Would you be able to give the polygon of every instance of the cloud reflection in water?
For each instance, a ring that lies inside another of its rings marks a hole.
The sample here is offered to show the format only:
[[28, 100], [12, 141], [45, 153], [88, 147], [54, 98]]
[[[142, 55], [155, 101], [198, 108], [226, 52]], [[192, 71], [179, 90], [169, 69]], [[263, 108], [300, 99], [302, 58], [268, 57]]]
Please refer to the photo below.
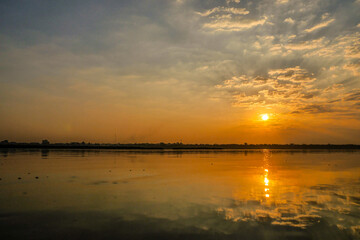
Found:
[[[134, 239], [140, 239], [145, 236], [151, 239], [173, 239], [181, 235], [187, 239], [232, 239], [236, 238], [263, 239], [312, 239], [316, 237], [323, 239], [355, 239], [360, 237], [360, 175], [359, 152], [326, 152], [322, 151], [296, 152], [268, 150], [247, 152], [240, 151], [230, 152], [164, 152], [160, 153], [152, 152], [88, 151], [55, 151], [51, 150], [46, 158], [41, 157], [41, 152], [8, 152], [2, 156], [0, 173], [2, 180], [0, 184], [3, 192], [0, 196], [0, 229], [4, 234], [20, 236], [30, 234], [28, 229], [34, 229], [44, 238], [53, 233], [52, 229], [61, 229], [66, 236], [74, 236], [85, 229], [99, 235], [104, 234], [110, 238], [129, 236]], [[39, 180], [34, 179], [28, 172], [41, 176]], [[142, 229], [142, 232], [131, 231], [131, 229]], [[21, 175], [22, 180], [16, 180]], [[11, 229], [18, 229], [14, 233]]]

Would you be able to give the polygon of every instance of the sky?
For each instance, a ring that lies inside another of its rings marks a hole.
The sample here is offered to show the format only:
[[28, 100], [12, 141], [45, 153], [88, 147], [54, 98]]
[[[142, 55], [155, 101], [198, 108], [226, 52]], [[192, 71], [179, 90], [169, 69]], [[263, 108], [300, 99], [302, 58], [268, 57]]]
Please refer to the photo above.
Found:
[[[82, 141], [110, 143], [157, 142], [209, 143], [306, 143], [360, 144], [360, 0], [222, 0], [156, 0], [100, 1], [92, 0], [50, 1], [2, 0], [0, 4], [0, 140], [18, 141], [40, 141], [47, 138], [50, 142]], [[262, 121], [262, 114], [268, 114], [270, 120]]]

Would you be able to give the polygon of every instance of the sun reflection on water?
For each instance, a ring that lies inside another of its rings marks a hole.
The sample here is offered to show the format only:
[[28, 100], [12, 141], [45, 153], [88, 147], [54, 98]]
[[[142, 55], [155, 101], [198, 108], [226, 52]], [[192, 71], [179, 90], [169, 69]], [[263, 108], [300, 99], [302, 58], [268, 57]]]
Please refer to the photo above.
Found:
[[[321, 163], [313, 164], [314, 161], [301, 159], [297, 160], [296, 164], [287, 164], [283, 157], [288, 157], [289, 155], [282, 155], [272, 150], [262, 150], [262, 157], [259, 156], [256, 167], [247, 169], [250, 177], [247, 182], [243, 177], [242, 182], [247, 184], [239, 185], [234, 195], [234, 202], [229, 206], [225, 206], [218, 208], [219, 212], [225, 215], [227, 219], [237, 222], [265, 222], [277, 227], [287, 227], [301, 231], [305, 229], [313, 230], [331, 226], [340, 231], [346, 231], [359, 235], [358, 229], [360, 229], [359, 212], [358, 208], [360, 202], [358, 181], [338, 181], [339, 176], [344, 176], [344, 171], [329, 172], [328, 168], [329, 164], [322, 168]], [[355, 171], [350, 171], [346, 172], [350, 178], [358, 179], [359, 174]], [[312, 160], [319, 159], [315, 156], [311, 155]], [[312, 166], [308, 168], [302, 166]], [[327, 154], [330, 157], [334, 156]]]
[[266, 187], [267, 186], [269, 185], [269, 178], [268, 180], [267, 175], [269, 174], [265, 173], [264, 182]]
[[268, 198], [270, 197], [270, 193], [269, 182], [270, 184], [269, 175], [269, 162], [270, 156], [271, 154], [269, 150], [265, 149], [264, 151], [263, 149], [264, 155], [264, 180], [265, 190], [264, 188], [265, 193], [265, 197]]
[[[240, 228], [247, 232], [253, 226], [265, 227], [278, 233], [301, 234], [324, 234], [317, 239], [331, 239], [326, 233], [332, 231], [337, 239], [360, 239], [360, 177], [359, 152], [294, 152], [270, 150], [255, 151], [247, 154], [242, 152], [190, 153], [182, 153], [182, 161], [169, 161], [179, 156], [166, 153], [135, 153], [103, 151], [52, 151], [45, 160], [42, 153], [37, 154], [9, 153], [9, 157], [1, 160], [0, 175], [1, 179], [0, 210], [4, 212], [22, 211], [26, 215], [19, 215], [19, 224], [23, 223], [21, 216], [28, 216], [29, 212], [45, 211], [49, 209], [51, 213], [63, 209], [67, 212], [69, 207], [83, 211], [93, 211], [98, 209], [105, 213], [112, 212], [115, 219], [130, 216], [143, 216], [145, 220], [151, 219], [169, 219], [169, 224], [175, 223], [175, 219], [185, 220], [189, 219], [196, 229], [214, 229], [218, 227], [219, 231], [237, 235]], [[30, 174], [23, 174], [30, 169], [40, 174], [49, 174], [49, 178], [36, 179]], [[53, 215], [53, 223], [57, 224], [58, 215]], [[312, 239], [312, 236], [302, 238], [299, 234], [299, 239]], [[353, 238], [339, 236], [346, 233]], [[114, 157], [118, 159], [119, 163], [114, 164]], [[97, 201], [83, 201], [90, 198]], [[154, 220], [155, 228], [158, 221]], [[20, 175], [23, 180], [17, 180]]]

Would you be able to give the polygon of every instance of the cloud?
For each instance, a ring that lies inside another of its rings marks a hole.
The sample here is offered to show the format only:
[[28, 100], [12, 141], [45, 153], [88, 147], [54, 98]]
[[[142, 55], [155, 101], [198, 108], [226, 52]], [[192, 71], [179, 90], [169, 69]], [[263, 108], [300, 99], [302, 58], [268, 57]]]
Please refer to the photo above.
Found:
[[345, 95], [343, 99], [345, 101], [355, 101], [360, 102], [360, 89], [356, 89], [346, 94]]
[[[188, 126], [204, 126], [203, 121], [228, 125], [234, 111], [231, 106], [244, 107], [241, 117], [250, 115], [258, 108], [270, 108], [285, 114], [296, 111], [306, 114], [323, 114], [335, 120], [347, 115], [353, 119], [360, 119], [357, 99], [350, 101], [354, 89], [360, 89], [359, 75], [360, 39], [359, 17], [360, 5], [350, 1], [335, 0], [247, 1], [115, 1], [107, 3], [92, 0], [43, 4], [38, 0], [18, 4], [12, 1], [0, 2], [0, 70], [0, 115], [5, 116], [0, 124], [0, 137], [18, 131], [12, 122], [17, 122], [28, 129], [37, 124], [39, 131], [54, 122], [60, 126], [72, 122], [65, 116], [87, 109], [100, 109], [105, 113], [96, 115], [99, 122], [98, 133], [109, 132], [107, 126], [115, 126], [118, 122], [131, 123], [146, 117], [152, 123], [160, 122], [167, 126], [179, 119], [188, 120]], [[62, 111], [51, 113], [47, 122], [42, 122], [34, 116], [42, 116], [48, 113], [47, 105], [60, 105], [64, 102]], [[145, 128], [123, 127], [125, 139], [130, 137], [128, 133], [132, 131], [150, 131]], [[172, 135], [183, 134], [193, 136], [190, 130], [186, 133], [174, 124]], [[26, 112], [30, 105], [40, 107], [36, 114]], [[89, 113], [74, 118], [74, 122], [94, 116]], [[78, 126], [85, 135], [94, 129]], [[62, 134], [61, 127], [51, 132], [58, 136]], [[23, 136], [34, 131], [18, 133]]]
[[322, 114], [337, 113], [342, 114], [346, 112], [354, 111], [353, 106], [359, 105], [360, 101], [360, 90], [356, 89], [350, 92], [346, 92], [343, 85], [339, 84], [334, 84], [326, 89], [322, 89], [316, 84], [318, 81], [315, 75], [298, 66], [278, 69], [271, 69], [263, 76], [250, 76], [244, 75], [231, 78], [216, 86], [219, 90], [226, 91], [232, 95], [233, 99], [233, 105], [239, 107], [251, 109], [257, 106], [275, 109], [279, 108], [290, 114]]
[[270, 70], [268, 73], [270, 77], [275, 78], [281, 80], [286, 80], [296, 82], [310, 82], [315, 80], [313, 76], [314, 75], [309, 73], [304, 69], [302, 69], [298, 66], [295, 67], [282, 69], [278, 69]]
[[294, 43], [290, 43], [284, 46], [285, 48], [293, 50], [307, 50], [311, 49], [320, 48], [324, 46], [324, 40], [325, 39], [321, 38], [319, 39], [308, 41]]
[[360, 58], [360, 40], [358, 39], [354, 41], [353, 41], [345, 47], [346, 49], [345, 48], [346, 57], [351, 58]]
[[354, 76], [360, 76], [360, 61], [351, 63], [345, 65], [344, 68], [345, 69], [352, 71]]
[[[252, 14], [247, 8], [218, 6], [204, 11], [197, 11], [196, 14], [202, 16], [202, 29], [206, 31], [215, 32], [240, 32], [252, 28], [256, 26], [263, 25], [267, 22], [268, 16], [260, 16]], [[268, 22], [269, 25], [273, 23]]]
[[232, 2], [236, 3], [240, 3], [242, 1], [240, 0], [226, 0], [227, 4], [230, 4]]
[[323, 105], [315, 104], [309, 104], [304, 107], [300, 107], [295, 111], [292, 113], [306, 113], [311, 114], [324, 113], [328, 113], [333, 111], [329, 105], [327, 105], [321, 104]]
[[219, 89], [224, 89], [231, 93], [235, 100], [234, 106], [252, 107], [255, 104], [261, 104], [270, 106], [272, 105], [295, 104], [297, 103], [299, 99], [310, 99], [319, 94], [317, 90], [311, 89], [312, 84], [316, 79], [312, 74], [303, 69], [298, 66], [295, 67], [269, 70], [265, 76], [250, 77], [245, 75], [237, 77], [233, 77], [222, 84], [216, 86]]
[[201, 16], [207, 16], [211, 15], [215, 13], [228, 13], [236, 15], [245, 15], [249, 14], [249, 11], [244, 8], [238, 8], [220, 7], [215, 7], [215, 8], [207, 10], [207, 11], [200, 13], [202, 12], [196, 12]]
[[290, 24], [293, 24], [295, 22], [292, 18], [288, 17], [290, 18], [287, 18], [283, 21]]
[[303, 31], [310, 33], [308, 32], [312, 32], [318, 29], [326, 27], [330, 24], [336, 20], [334, 19], [330, 19], [326, 21], [318, 24], [308, 29], [306, 29]]
[[250, 19], [229, 20], [225, 19], [221, 19], [210, 22], [203, 25], [203, 28], [212, 30], [216, 32], [217, 31], [232, 31], [230, 32], [242, 31], [256, 26], [265, 24], [265, 23], [267, 19], [265, 16], [264, 18], [256, 20]]

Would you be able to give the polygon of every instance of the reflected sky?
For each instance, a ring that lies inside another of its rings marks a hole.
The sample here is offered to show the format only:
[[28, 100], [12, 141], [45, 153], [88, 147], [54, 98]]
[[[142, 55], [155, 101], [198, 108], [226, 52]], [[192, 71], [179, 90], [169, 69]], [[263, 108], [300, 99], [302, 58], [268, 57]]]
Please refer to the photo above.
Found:
[[[88, 151], [84, 150], [16, 151], [2, 150], [0, 160], [0, 192], [0, 229], [9, 229], [8, 224], [21, 230], [22, 219], [35, 219], [39, 222], [57, 223], [59, 216], [78, 219], [83, 229], [91, 229], [94, 219], [106, 219], [96, 228], [101, 232], [103, 222], [114, 223], [114, 228], [119, 227], [114, 219], [121, 219], [120, 225], [129, 224], [150, 224], [161, 233], [170, 226], [191, 235], [224, 234], [228, 236], [240, 236], [251, 228], [254, 232], [253, 239], [264, 239], [267, 235], [255, 235], [259, 232], [268, 233], [275, 239], [290, 238], [296, 236], [310, 239], [317, 235], [325, 237], [324, 229], [331, 229], [334, 235], [330, 235], [329, 239], [336, 236], [357, 239], [360, 235], [360, 152], [296, 151], [274, 151], [270, 150], [250, 151], [153, 151]], [[119, 230], [117, 237], [125, 234]], [[150, 234], [144, 229], [143, 235]], [[64, 232], [69, 227], [63, 226]]]

